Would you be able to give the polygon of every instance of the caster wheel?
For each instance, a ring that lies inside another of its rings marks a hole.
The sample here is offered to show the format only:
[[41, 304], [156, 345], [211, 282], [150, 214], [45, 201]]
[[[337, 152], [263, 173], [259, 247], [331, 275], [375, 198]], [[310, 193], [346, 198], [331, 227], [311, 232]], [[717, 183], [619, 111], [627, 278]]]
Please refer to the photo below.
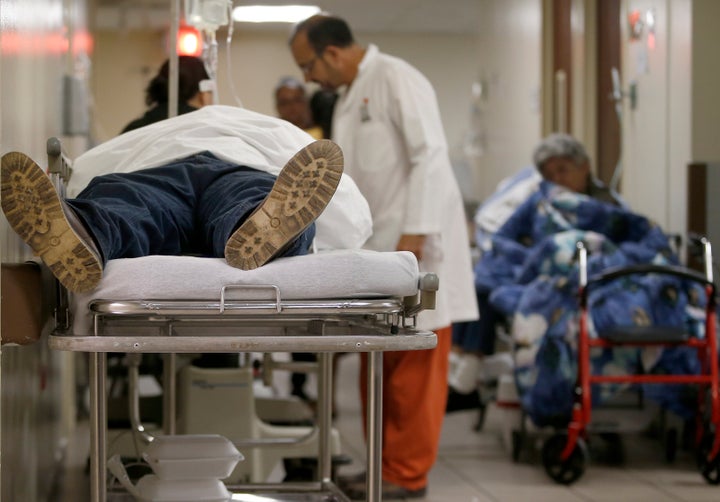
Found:
[[585, 442], [582, 438], [578, 438], [577, 442], [570, 456], [565, 460], [561, 460], [561, 454], [564, 449], [567, 442], [567, 434], [556, 434], [549, 438], [544, 444], [542, 450], [542, 456], [543, 464], [547, 473], [552, 479], [558, 483], [568, 485], [573, 483], [583, 475], [588, 456], [587, 446]]
[[712, 449], [714, 438], [714, 434], [707, 431], [704, 435], [698, 448], [697, 455], [697, 464], [700, 472], [707, 482], [713, 485], [717, 485], [720, 484], [720, 452], [712, 459], [708, 461], [708, 455]]

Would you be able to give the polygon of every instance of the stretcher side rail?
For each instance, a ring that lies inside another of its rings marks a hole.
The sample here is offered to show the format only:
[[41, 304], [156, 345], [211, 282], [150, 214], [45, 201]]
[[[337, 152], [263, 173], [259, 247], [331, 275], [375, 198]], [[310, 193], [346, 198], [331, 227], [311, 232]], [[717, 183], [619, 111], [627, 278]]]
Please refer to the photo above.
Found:
[[[72, 173], [72, 161], [64, 151], [60, 140], [55, 137], [50, 137], [46, 143], [46, 151], [48, 159], [48, 167], [47, 171], [52, 183], [60, 197], [64, 199], [66, 196], [66, 185]], [[71, 322], [71, 318], [69, 306], [69, 296], [67, 291], [60, 284], [58, 280], [53, 283], [55, 303], [53, 309], [55, 326], [69, 329]]]
[[229, 301], [224, 302], [187, 300], [96, 300], [90, 303], [88, 307], [93, 314], [107, 317], [118, 316], [159, 314], [169, 316], [240, 317], [258, 315], [258, 311], [270, 316], [275, 314], [279, 317], [303, 315], [308, 316], [323, 316], [328, 315], [349, 316], [379, 314], [401, 314], [403, 310], [400, 300], [384, 298], [380, 299], [352, 299], [318, 300], [284, 301], [280, 303], [261, 300]]

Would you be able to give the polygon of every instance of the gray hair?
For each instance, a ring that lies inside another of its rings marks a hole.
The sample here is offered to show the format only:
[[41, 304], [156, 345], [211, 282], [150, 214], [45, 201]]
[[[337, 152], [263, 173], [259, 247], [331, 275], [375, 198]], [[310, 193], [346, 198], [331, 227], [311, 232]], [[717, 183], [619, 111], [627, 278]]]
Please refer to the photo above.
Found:
[[286, 87], [293, 89], [301, 89], [305, 94], [305, 88], [303, 83], [298, 79], [291, 76], [281, 77], [274, 89], [276, 95], [279, 90]]
[[538, 169], [542, 169], [543, 166], [549, 159], [557, 157], [570, 159], [578, 166], [589, 162], [589, 157], [583, 145], [576, 139], [568, 134], [560, 133], [553, 133], [546, 137], [538, 144], [533, 153], [533, 163]]

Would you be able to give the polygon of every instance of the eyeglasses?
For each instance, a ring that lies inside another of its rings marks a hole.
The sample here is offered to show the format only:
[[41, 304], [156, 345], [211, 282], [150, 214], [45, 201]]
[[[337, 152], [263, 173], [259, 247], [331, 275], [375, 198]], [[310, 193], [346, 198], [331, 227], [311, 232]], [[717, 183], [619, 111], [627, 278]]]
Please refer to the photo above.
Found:
[[309, 74], [313, 71], [314, 67], [315, 64], [318, 59], [322, 58], [322, 53], [318, 54], [316, 54], [309, 62], [302, 64], [297, 65], [304, 75], [308, 75]]

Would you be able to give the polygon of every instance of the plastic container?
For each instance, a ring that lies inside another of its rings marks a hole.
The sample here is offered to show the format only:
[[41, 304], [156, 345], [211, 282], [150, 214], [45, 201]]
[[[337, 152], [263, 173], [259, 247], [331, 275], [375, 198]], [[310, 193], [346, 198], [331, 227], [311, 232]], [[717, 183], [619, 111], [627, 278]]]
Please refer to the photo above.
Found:
[[220, 479], [193, 479], [179, 480], [161, 479], [155, 475], [151, 474], [142, 477], [135, 486], [137, 499], [142, 502], [228, 502], [231, 498], [231, 494]]
[[220, 479], [228, 477], [232, 472], [236, 465], [243, 457], [230, 440], [220, 435], [174, 435], [170, 436], [157, 436], [144, 451], [143, 457], [153, 470], [157, 477], [166, 480], [182, 480], [215, 478]]

